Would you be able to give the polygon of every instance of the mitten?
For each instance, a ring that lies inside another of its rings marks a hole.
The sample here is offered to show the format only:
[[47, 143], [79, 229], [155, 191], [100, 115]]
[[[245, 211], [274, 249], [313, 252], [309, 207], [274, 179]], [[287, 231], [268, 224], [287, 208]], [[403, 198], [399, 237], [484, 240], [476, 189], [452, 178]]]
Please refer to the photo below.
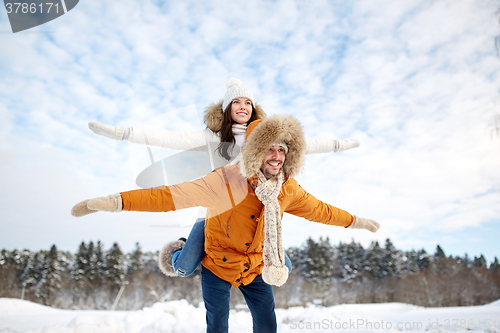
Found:
[[358, 147], [361, 145], [357, 139], [352, 139], [350, 140], [337, 140], [338, 145], [337, 147], [337, 151], [342, 151]]
[[359, 229], [366, 229], [372, 232], [377, 232], [380, 227], [380, 224], [374, 220], [357, 217], [356, 215], [353, 215], [354, 219], [352, 223], [346, 228]]
[[90, 199], [80, 202], [73, 207], [71, 211], [71, 215], [75, 217], [79, 217], [87, 215], [99, 211], [118, 212], [122, 212], [122, 199], [121, 194], [117, 193], [119, 194], [110, 195], [107, 197], [102, 197], [98, 198]]
[[86, 200], [85, 200], [78, 203], [71, 209], [71, 215], [75, 217], [79, 217], [87, 215], [93, 213], [98, 212], [94, 210], [90, 210], [87, 206], [87, 204], [90, 199]]
[[102, 124], [95, 122], [89, 122], [89, 129], [93, 131], [95, 133], [112, 139], [119, 140], [123, 140], [124, 138], [124, 134], [126, 130], [126, 128], [122, 126], [114, 126], [103, 124]]

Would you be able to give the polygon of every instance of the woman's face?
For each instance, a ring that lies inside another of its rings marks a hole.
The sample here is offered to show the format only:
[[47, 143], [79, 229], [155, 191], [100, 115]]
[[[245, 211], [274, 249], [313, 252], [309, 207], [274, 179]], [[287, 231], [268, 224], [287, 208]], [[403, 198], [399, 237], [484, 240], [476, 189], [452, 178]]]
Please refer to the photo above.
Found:
[[231, 116], [232, 120], [239, 124], [243, 124], [248, 122], [251, 117], [252, 113], [252, 102], [246, 98], [240, 97], [235, 99], [231, 103]]

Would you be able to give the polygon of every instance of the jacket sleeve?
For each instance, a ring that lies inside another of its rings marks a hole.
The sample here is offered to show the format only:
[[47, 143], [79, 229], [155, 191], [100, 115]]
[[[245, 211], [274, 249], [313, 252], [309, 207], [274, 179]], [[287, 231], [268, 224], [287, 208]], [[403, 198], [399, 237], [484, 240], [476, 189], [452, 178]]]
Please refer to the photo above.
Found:
[[204, 177], [191, 181], [171, 186], [164, 186], [156, 188], [136, 190], [121, 193], [123, 205], [123, 210], [132, 211], [159, 212], [164, 212], [187, 208], [200, 206], [205, 207], [213, 207], [226, 205], [231, 203], [225, 182], [220, 173], [214, 171]]
[[166, 148], [176, 150], [190, 150], [204, 147], [209, 142], [218, 142], [221, 140], [210, 130], [188, 132], [176, 131], [171, 131], [154, 128], [144, 127], [130, 127], [130, 134], [128, 141], [135, 143]]
[[322, 153], [337, 152], [338, 150], [338, 141], [336, 140], [324, 139], [307, 139], [306, 137], [306, 154], [315, 154]]
[[334, 225], [346, 227], [350, 225], [353, 221], [353, 216], [346, 211], [325, 203], [317, 199], [312, 195], [305, 191], [301, 186], [297, 184], [296, 190], [293, 191], [293, 197], [292, 199], [285, 209], [285, 212], [304, 218], [310, 221], [317, 222], [330, 225]]

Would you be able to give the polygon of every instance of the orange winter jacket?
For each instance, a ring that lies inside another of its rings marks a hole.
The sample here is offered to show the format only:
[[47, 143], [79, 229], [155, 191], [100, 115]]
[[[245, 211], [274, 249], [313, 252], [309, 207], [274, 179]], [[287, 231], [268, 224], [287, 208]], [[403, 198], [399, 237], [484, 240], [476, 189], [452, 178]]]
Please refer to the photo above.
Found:
[[[263, 261], [262, 257], [264, 236], [263, 204], [259, 201], [254, 192], [257, 182], [256, 178], [246, 179], [241, 176], [238, 165], [232, 165], [215, 170], [206, 176], [196, 180], [166, 187], [122, 192], [123, 210], [136, 211], [163, 212], [198, 206], [208, 207], [205, 225], [205, 254], [201, 264], [217, 276], [237, 287], [251, 283], [255, 277], [261, 273], [263, 268]], [[347, 227], [352, 223], [353, 217], [347, 212], [320, 201], [302, 189], [295, 179], [289, 177], [282, 186], [278, 199], [281, 209], [281, 216], [286, 212], [316, 222]]]

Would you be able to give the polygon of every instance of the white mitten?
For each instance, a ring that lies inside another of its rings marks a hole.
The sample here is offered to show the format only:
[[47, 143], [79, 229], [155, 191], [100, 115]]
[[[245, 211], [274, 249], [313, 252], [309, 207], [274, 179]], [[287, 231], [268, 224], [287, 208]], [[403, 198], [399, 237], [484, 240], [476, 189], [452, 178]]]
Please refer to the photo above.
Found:
[[122, 126], [114, 126], [103, 124], [102, 124], [95, 122], [89, 122], [89, 129], [93, 131], [95, 133], [112, 139], [119, 140], [123, 140], [124, 138], [124, 134], [126, 130], [126, 128]]
[[359, 229], [366, 229], [372, 232], [377, 232], [380, 227], [380, 224], [374, 220], [357, 217], [356, 215], [353, 215], [354, 219], [352, 223], [346, 228]]
[[353, 139], [349, 140], [337, 140], [338, 144], [337, 152], [338, 151], [342, 151], [358, 147], [360, 146], [360, 142], [356, 139]]
[[89, 200], [90, 199], [86, 200], [85, 200], [78, 203], [71, 209], [71, 215], [75, 217], [79, 217], [94, 213], [98, 211], [88, 209], [87, 204]]
[[102, 197], [91, 199], [86, 200], [79, 203], [74, 206], [71, 211], [71, 215], [75, 217], [79, 217], [87, 215], [99, 211], [118, 212], [122, 212], [122, 198], [120, 193], [112, 195], [110, 195], [107, 197]]

